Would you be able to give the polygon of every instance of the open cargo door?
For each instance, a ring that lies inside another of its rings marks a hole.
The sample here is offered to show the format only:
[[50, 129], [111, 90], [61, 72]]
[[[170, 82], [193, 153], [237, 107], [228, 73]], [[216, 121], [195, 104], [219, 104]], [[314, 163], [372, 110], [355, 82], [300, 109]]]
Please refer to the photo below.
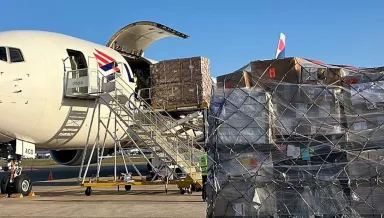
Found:
[[111, 37], [106, 46], [114, 49], [124, 56], [129, 65], [136, 80], [136, 89], [137, 91], [141, 90], [140, 95], [150, 103], [150, 90], [151, 84], [150, 69], [150, 65], [157, 63], [157, 61], [144, 57], [144, 51], [154, 42], [162, 38], [174, 36], [185, 39], [189, 37], [189, 36], [164, 25], [155, 22], [147, 21], [138, 21], [125, 26], [119, 30]]
[[164, 25], [155, 22], [147, 21], [139, 21], [127, 25], [116, 32], [110, 39], [107, 44], [107, 46], [119, 51], [123, 53], [138, 56], [142, 56], [145, 49], [154, 42], [158, 40], [166, 37], [175, 36], [180, 37], [184, 39], [189, 37], [188, 35], [184, 34]]

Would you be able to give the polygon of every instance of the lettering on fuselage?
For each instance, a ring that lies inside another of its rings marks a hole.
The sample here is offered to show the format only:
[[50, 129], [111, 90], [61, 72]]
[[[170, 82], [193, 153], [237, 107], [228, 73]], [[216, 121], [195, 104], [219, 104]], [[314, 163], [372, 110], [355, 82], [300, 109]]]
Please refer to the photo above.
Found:
[[32, 149], [30, 149], [26, 148], [24, 153], [27, 154], [33, 155], [34, 154], [34, 150]]

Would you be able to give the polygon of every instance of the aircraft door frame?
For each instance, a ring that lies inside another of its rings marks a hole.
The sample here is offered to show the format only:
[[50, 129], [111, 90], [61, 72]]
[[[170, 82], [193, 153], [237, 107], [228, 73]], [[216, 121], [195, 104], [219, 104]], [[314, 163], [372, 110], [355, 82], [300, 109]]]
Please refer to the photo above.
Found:
[[88, 71], [88, 64], [86, 59], [84, 53], [78, 50], [71, 49], [67, 48], [66, 51], [68, 55], [63, 61], [64, 67], [64, 87], [66, 96], [73, 96], [85, 94], [88, 94], [89, 90]]

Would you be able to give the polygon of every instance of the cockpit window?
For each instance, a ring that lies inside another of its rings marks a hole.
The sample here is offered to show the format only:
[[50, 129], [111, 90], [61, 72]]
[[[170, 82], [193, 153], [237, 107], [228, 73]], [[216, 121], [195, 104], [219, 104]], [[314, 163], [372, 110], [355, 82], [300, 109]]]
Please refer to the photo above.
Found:
[[23, 56], [20, 50], [21, 49], [13, 48], [9, 48], [10, 55], [10, 59], [12, 63], [17, 62], [23, 62], [24, 60]]
[[7, 55], [6, 48], [4, 47], [0, 47], [0, 61], [7, 61]]

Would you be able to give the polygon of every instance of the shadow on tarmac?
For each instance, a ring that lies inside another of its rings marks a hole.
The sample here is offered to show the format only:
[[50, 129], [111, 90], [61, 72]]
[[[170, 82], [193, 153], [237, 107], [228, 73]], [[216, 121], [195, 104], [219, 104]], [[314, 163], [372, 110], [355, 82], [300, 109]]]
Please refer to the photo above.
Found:
[[[37, 195], [41, 197], [52, 197], [75, 196], [79, 197], [83, 196], [87, 198], [93, 202], [118, 202], [125, 201], [129, 202], [158, 203], [164, 204], [165, 203], [190, 202], [191, 203], [201, 203], [201, 201], [196, 199], [196, 195], [201, 195], [201, 191], [190, 195], [188, 194], [183, 195], [182, 199], [175, 200], [175, 198], [167, 199], [160, 196], [181, 196], [178, 190], [168, 190], [168, 193], [166, 195], [165, 190], [135, 190], [125, 191], [124, 187], [120, 187], [120, 191], [114, 190], [100, 190], [94, 189], [90, 197], [85, 195], [84, 190], [70, 190], [64, 191], [44, 192], [38, 192]], [[136, 199], [138, 198], [120, 200], [122, 199], [105, 199], [98, 197], [96, 199], [91, 196], [105, 196], [107, 195], [118, 196], [141, 196], [150, 195], [155, 198], [149, 199]], [[46, 201], [65, 202], [84, 202], [84, 199], [70, 199], [66, 200], [60, 199], [56, 200], [48, 199], [36, 199], [36, 201], [40, 201], [42, 202]], [[193, 199], [188, 199], [190, 197]]]
[[[45, 167], [38, 167], [30, 169], [31, 168], [24, 168], [23, 172], [29, 175], [32, 180], [33, 186], [69, 186], [78, 185], [77, 179], [79, 175], [80, 166], [47, 166]], [[106, 165], [101, 167], [100, 176], [102, 177], [106, 177], [110, 176], [113, 177], [114, 171], [114, 165]], [[92, 165], [89, 169], [87, 174], [87, 178], [91, 177], [96, 174], [97, 170], [97, 165]], [[144, 176], [149, 174], [146, 164], [141, 165], [136, 165], [136, 166]], [[136, 176], [138, 175], [132, 166], [127, 165], [128, 171], [132, 173], [132, 176]], [[117, 167], [117, 174], [125, 173], [125, 167], [122, 165]], [[0, 172], [0, 180], [5, 176], [9, 174], [9, 172]], [[53, 182], [49, 180], [49, 175], [52, 171]], [[65, 179], [74, 179], [70, 181], [54, 181], [57, 180], [62, 180]], [[84, 174], [85, 167], [83, 171]]]

